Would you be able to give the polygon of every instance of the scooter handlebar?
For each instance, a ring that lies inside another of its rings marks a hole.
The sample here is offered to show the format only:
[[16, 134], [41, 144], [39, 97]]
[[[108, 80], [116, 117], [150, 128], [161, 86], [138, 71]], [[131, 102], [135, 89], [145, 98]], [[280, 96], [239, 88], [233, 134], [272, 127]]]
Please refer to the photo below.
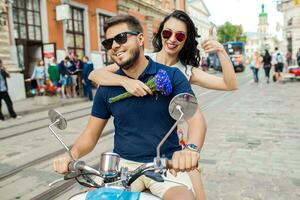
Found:
[[70, 172], [84, 169], [85, 165], [85, 162], [83, 161], [72, 161], [68, 164], [68, 168]]

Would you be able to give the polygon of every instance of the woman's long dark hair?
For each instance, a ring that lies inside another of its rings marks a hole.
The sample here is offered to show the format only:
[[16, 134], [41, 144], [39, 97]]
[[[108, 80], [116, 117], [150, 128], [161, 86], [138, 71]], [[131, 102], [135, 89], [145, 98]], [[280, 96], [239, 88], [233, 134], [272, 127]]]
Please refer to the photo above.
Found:
[[266, 64], [270, 64], [272, 59], [272, 57], [267, 49], [265, 51], [265, 55], [263, 57], [263, 63]]
[[193, 22], [189, 16], [184, 12], [179, 10], [175, 10], [170, 14], [164, 18], [164, 19], [160, 24], [158, 31], [154, 36], [152, 43], [154, 48], [154, 52], [159, 52], [162, 48], [162, 43], [161, 32], [163, 31], [164, 25], [170, 18], [174, 18], [179, 20], [185, 23], [187, 28], [187, 37], [185, 43], [183, 47], [180, 51], [178, 57], [179, 55], [179, 59], [183, 65], [190, 65], [194, 67], [199, 67], [200, 61], [200, 52], [198, 48], [197, 47], [198, 43], [196, 39], [197, 36], [198, 38], [197, 30]]
[[268, 50], [266, 48], [265, 50], [265, 56], [270, 56], [270, 54]]

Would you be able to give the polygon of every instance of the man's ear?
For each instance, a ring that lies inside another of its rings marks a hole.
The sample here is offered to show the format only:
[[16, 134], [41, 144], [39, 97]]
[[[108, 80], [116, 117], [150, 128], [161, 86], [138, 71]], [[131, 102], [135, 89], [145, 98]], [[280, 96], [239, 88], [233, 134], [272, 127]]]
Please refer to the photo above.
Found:
[[139, 46], [144, 46], [145, 38], [144, 39], [144, 35], [145, 34], [141, 33], [136, 37], [138, 38]]

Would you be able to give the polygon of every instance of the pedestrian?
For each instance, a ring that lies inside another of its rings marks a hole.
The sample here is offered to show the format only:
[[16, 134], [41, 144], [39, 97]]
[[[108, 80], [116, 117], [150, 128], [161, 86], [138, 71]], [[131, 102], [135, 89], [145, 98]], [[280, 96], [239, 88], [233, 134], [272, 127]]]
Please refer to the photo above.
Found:
[[93, 101], [92, 86], [92, 81], [88, 79], [89, 74], [93, 71], [94, 67], [92, 62], [91, 62], [87, 56], [85, 56], [81, 59], [83, 59], [83, 68], [82, 79], [84, 94], [84, 96], [89, 97], [87, 98], [91, 101]]
[[249, 58], [247, 63], [249, 63], [250, 70], [251, 70], [253, 75], [253, 79], [255, 83], [257, 82], [256, 77], [256, 75], [254, 66], [255, 64], [254, 55], [253, 53], [252, 57]]
[[271, 61], [272, 61], [272, 57], [267, 49], [266, 48], [265, 53], [263, 57], [263, 67], [265, 72], [266, 82], [269, 83], [270, 74], [271, 66], [272, 66]]
[[298, 66], [300, 67], [300, 48], [299, 48], [297, 53], [296, 54], [296, 58]]
[[49, 65], [48, 70], [49, 78], [51, 82], [51, 84], [52, 84], [57, 87], [60, 79], [59, 68], [58, 64], [57, 63], [55, 58], [52, 58], [51, 63]]
[[71, 88], [72, 80], [71, 73], [68, 69], [71, 65], [70, 59], [69, 56], [67, 56], [60, 62], [59, 67], [59, 69], [61, 85], [61, 92], [62, 98], [70, 98], [71, 96]]
[[288, 50], [286, 54], [286, 57], [287, 67], [291, 65], [292, 63], [292, 54], [290, 50]]
[[253, 78], [255, 83], [259, 83], [259, 70], [262, 64], [262, 58], [258, 52], [256, 50], [253, 55], [252, 59], [250, 63], [250, 67], [253, 73]]
[[[84, 131], [71, 148], [71, 153], [76, 160], [91, 151], [97, 143], [97, 141], [109, 118], [114, 115], [115, 134], [114, 135], [114, 152], [120, 154], [122, 166], [126, 166], [130, 169], [144, 163], [152, 162], [156, 154], [156, 147], [169, 129], [173, 126], [175, 121], [171, 119], [167, 109], [172, 97], [180, 93], [191, 93], [191, 87], [188, 81], [182, 72], [177, 68], [171, 68], [156, 62], [144, 56], [144, 37], [142, 27], [138, 20], [132, 16], [124, 15], [119, 15], [106, 20], [104, 26], [104, 32], [107, 39], [102, 42], [111, 57], [120, 68], [116, 73], [122, 77], [128, 76], [141, 81], [145, 82], [159, 71], [164, 70], [169, 77], [172, 84], [172, 91], [170, 95], [166, 96], [162, 94], [138, 98], [134, 97], [111, 104], [106, 99], [119, 93], [126, 90], [120, 86], [102, 86], [98, 88], [93, 105], [92, 113], [87, 126]], [[148, 178], [141, 177], [136, 180], [131, 186], [132, 191], [142, 191], [148, 188], [152, 193], [160, 198], [169, 199], [195, 199], [191, 179], [186, 171], [196, 168], [199, 158], [199, 147], [203, 144], [205, 133], [205, 123], [199, 108], [197, 108], [196, 112], [189, 121], [191, 125], [189, 130], [190, 132], [189, 145], [184, 150], [180, 147], [175, 130], [167, 139], [163, 146], [163, 152], [168, 159], [172, 159], [172, 167], [178, 171], [183, 171], [176, 176], [176, 172], [168, 173], [168, 178], [173, 181], [158, 182]], [[54, 170], [60, 173], [64, 173], [68, 171], [68, 164], [71, 160], [70, 155], [66, 154], [62, 157], [54, 160]]]
[[272, 59], [275, 70], [275, 81], [279, 81], [278, 82], [282, 79], [282, 75], [284, 63], [283, 56], [281, 52], [279, 51], [278, 47], [275, 47], [275, 52], [273, 54]]
[[30, 80], [36, 80], [37, 84], [37, 85], [39, 89], [45, 86], [45, 82], [47, 77], [46, 70], [46, 66], [45, 68], [44, 62], [41, 58], [34, 67], [34, 69], [31, 77]]
[[[159, 63], [169, 66], [179, 68], [191, 83], [206, 88], [220, 90], [235, 90], [237, 87], [237, 83], [235, 73], [231, 61], [224, 48], [213, 36], [213, 29], [209, 29], [209, 37], [203, 41], [202, 46], [206, 53], [213, 53], [217, 55], [221, 63], [222, 69], [224, 75], [222, 78], [206, 73], [200, 67], [200, 53], [197, 40], [198, 34], [195, 25], [189, 16], [183, 11], [176, 10], [164, 18], [159, 27], [157, 32], [154, 37], [152, 43], [155, 49], [154, 53], [147, 54], [151, 59]], [[121, 85], [130, 93], [136, 96], [144, 96], [152, 92], [143, 82], [129, 78], [118, 76], [114, 73], [120, 68], [115, 64], [114, 64], [103, 68], [105, 69], [94, 70], [90, 75], [90, 79], [100, 85]], [[193, 180], [194, 188], [201, 200], [205, 198], [203, 187], [201, 181], [200, 173], [194, 171], [189, 174]]]
[[76, 53], [71, 61], [71, 66], [68, 68], [71, 74], [72, 80], [71, 90], [72, 94], [73, 97], [77, 97], [78, 89], [77, 91], [78, 81], [79, 79], [78, 74], [83, 68], [83, 63], [77, 54]]
[[4, 121], [5, 119], [5, 118], [2, 112], [2, 99], [4, 100], [7, 106], [7, 109], [9, 113], [12, 118], [17, 119], [21, 117], [15, 113], [13, 106], [13, 102], [12, 102], [8, 92], [7, 78], [10, 78], [10, 75], [4, 66], [2, 61], [0, 58], [0, 121]]

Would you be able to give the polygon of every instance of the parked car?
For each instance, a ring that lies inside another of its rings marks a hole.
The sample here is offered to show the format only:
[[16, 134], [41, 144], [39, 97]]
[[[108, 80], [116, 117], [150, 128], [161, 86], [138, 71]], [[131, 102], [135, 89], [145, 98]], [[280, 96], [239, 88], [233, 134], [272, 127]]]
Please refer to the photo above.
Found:
[[292, 66], [288, 67], [288, 73], [289, 73], [295, 76], [300, 76], [300, 67], [296, 66]]

